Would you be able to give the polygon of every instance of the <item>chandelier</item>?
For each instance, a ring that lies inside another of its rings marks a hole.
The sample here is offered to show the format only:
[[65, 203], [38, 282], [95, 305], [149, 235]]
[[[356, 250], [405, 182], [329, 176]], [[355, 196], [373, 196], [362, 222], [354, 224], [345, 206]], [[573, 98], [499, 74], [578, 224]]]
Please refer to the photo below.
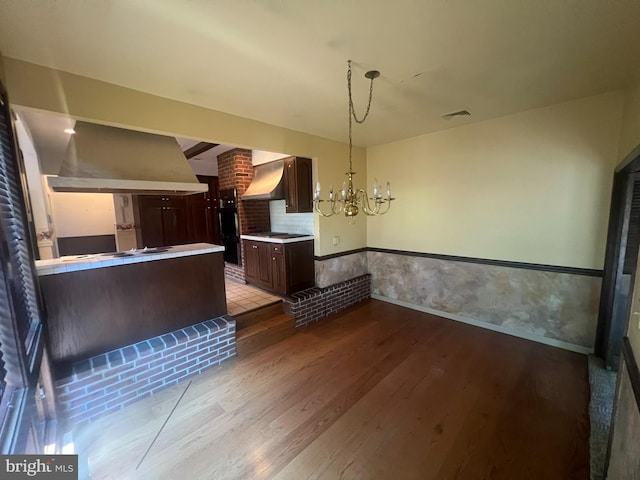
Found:
[[[380, 75], [379, 71], [373, 70], [365, 73], [365, 77], [370, 79], [370, 88], [367, 108], [362, 118], [358, 118], [353, 105], [351, 83], [351, 63], [349, 59], [347, 75], [349, 118], [349, 169], [346, 173], [346, 179], [339, 194], [334, 193], [332, 184], [329, 188], [329, 200], [320, 200], [321, 187], [319, 181], [313, 194], [314, 210], [323, 217], [329, 217], [343, 212], [352, 223], [361, 209], [368, 216], [382, 215], [388, 212], [392, 201], [390, 183], [386, 182], [386, 196], [375, 178], [371, 198], [364, 189], [358, 189], [353, 186], [353, 178], [354, 173], [352, 165], [352, 120], [359, 124], [363, 124], [369, 114], [372, 100], [374, 79]], [[322, 208], [321, 204], [327, 202], [328, 207]]]

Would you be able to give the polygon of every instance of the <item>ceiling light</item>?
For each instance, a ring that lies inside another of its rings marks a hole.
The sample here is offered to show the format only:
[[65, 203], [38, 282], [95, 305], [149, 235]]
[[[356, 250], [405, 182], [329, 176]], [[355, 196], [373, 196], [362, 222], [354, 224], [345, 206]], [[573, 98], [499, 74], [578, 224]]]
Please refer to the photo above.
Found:
[[368, 104], [362, 119], [358, 119], [353, 104], [351, 88], [351, 62], [349, 59], [347, 75], [349, 111], [349, 169], [346, 175], [347, 179], [343, 182], [341, 191], [339, 196], [333, 193], [333, 186], [329, 187], [328, 211], [323, 211], [320, 204], [325, 201], [320, 199], [321, 186], [318, 181], [314, 195], [314, 210], [322, 216], [327, 217], [343, 212], [348, 219], [353, 223], [360, 209], [368, 216], [375, 216], [384, 214], [389, 210], [391, 202], [396, 199], [391, 197], [390, 183], [386, 182], [386, 197], [383, 197], [382, 191], [376, 179], [373, 185], [373, 194], [370, 198], [366, 190], [354, 188], [353, 181], [354, 172], [352, 168], [352, 120], [359, 124], [363, 124], [369, 114], [372, 100], [374, 79], [380, 75], [379, 71], [373, 70], [365, 73], [365, 77], [371, 80]]
[[76, 133], [74, 129], [72, 128], [66, 128], [65, 130], [64, 128], [64, 133], [69, 134], [74, 134]]

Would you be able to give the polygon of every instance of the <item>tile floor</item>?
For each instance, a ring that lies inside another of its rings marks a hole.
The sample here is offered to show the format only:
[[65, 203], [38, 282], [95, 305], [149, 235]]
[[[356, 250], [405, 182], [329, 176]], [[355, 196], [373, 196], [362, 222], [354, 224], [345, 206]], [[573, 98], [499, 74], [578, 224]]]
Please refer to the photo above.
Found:
[[228, 314], [232, 316], [237, 315], [246, 311], [250, 311], [262, 306], [268, 305], [281, 300], [280, 297], [270, 294], [258, 288], [235, 281], [225, 277], [225, 283]]

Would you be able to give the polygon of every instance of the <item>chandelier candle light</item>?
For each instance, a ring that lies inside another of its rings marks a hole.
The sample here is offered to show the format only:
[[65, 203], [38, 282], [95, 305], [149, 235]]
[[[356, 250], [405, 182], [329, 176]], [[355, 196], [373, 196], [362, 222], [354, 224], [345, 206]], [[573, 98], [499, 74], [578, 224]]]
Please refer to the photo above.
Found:
[[[329, 187], [328, 211], [323, 211], [320, 204], [326, 200], [320, 200], [321, 187], [318, 181], [313, 198], [315, 211], [323, 217], [329, 217], [343, 212], [352, 223], [361, 209], [366, 215], [371, 216], [383, 215], [389, 210], [392, 200], [390, 183], [386, 182], [386, 196], [383, 196], [382, 190], [378, 184], [377, 179], [374, 180], [372, 196], [370, 198], [365, 189], [356, 189], [353, 184], [353, 178], [354, 172], [352, 166], [352, 120], [359, 124], [363, 124], [369, 114], [372, 100], [374, 79], [380, 75], [379, 71], [373, 70], [365, 73], [365, 77], [370, 79], [370, 89], [368, 103], [364, 116], [359, 120], [356, 114], [352, 99], [351, 78], [352, 72], [350, 59], [348, 65], [347, 77], [349, 108], [349, 169], [346, 175], [347, 179], [343, 183], [339, 196], [334, 193], [333, 186]], [[373, 207], [369, 201], [373, 201]]]

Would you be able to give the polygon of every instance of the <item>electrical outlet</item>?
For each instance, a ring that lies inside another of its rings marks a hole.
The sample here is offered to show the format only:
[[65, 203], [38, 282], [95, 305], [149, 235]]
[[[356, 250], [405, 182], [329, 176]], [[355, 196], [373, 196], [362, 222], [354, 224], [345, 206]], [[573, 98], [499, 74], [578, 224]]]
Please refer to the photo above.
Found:
[[332, 240], [333, 240], [333, 245], [336, 246], [339, 244], [340, 238], [338, 236], [334, 236]]

